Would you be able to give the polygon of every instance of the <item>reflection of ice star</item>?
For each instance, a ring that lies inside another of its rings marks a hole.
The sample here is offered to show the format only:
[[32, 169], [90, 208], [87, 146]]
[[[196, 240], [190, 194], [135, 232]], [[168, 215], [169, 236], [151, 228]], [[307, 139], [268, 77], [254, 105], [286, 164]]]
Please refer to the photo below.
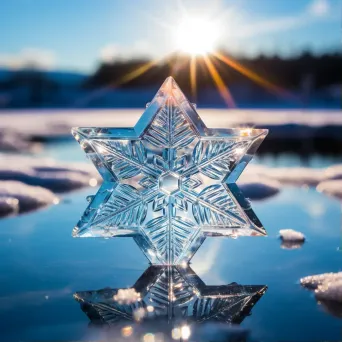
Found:
[[[182, 323], [222, 322], [236, 324], [240, 324], [246, 317], [250, 315], [250, 311], [267, 290], [267, 285], [240, 285], [236, 283], [217, 286], [207, 286], [190, 267], [164, 266], [150, 266], [138, 280], [131, 289], [118, 289], [106, 288], [101, 290], [76, 292], [73, 297], [80, 303], [82, 310], [86, 312], [91, 320], [113, 325], [127, 321], [151, 321], [162, 323], [165, 319], [170, 323]], [[115, 300], [120, 291], [128, 291], [141, 294], [140, 300], [122, 303]]]
[[267, 130], [257, 129], [239, 129], [210, 129], [204, 125], [192, 104], [187, 100], [173, 79], [169, 77], [164, 83], [134, 128], [74, 128], [73, 134], [104, 179], [102, 186], [92, 200], [73, 232], [74, 237], [101, 237], [132, 236], [142, 250], [152, 263], [161, 264], [180, 264], [189, 260], [203, 242], [206, 236], [242, 236], [265, 235], [264, 229], [235, 183], [241, 173], [267, 134]]

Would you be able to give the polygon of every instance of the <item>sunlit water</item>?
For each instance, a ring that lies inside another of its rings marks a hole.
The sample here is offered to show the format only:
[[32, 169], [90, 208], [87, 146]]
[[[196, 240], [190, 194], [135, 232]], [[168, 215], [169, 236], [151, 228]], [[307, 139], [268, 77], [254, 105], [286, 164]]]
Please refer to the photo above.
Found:
[[[280, 194], [265, 201], [253, 202], [254, 209], [268, 231], [269, 237], [243, 237], [236, 240], [220, 238], [208, 238], [192, 260], [192, 268], [207, 285], [221, 285], [233, 282], [246, 285], [268, 285], [268, 290], [252, 310], [252, 314], [242, 322], [242, 326], [251, 330], [252, 337], [256, 340], [316, 341], [321, 340], [338, 340], [341, 336], [342, 320], [326, 313], [311, 293], [301, 288], [299, 278], [308, 275], [341, 270], [341, 253], [338, 249], [341, 243], [341, 202], [318, 193], [312, 188], [285, 187]], [[0, 221], [0, 298], [1, 340], [79, 340], [96, 339], [97, 334], [88, 324], [88, 319], [72, 296], [75, 291], [95, 290], [107, 287], [118, 288], [132, 286], [148, 266], [147, 261], [131, 238], [109, 239], [71, 239], [71, 231], [86, 207], [85, 196], [96, 191], [92, 188], [65, 195], [60, 204], [37, 212]], [[76, 161], [86, 160], [77, 143], [68, 142], [46, 147], [43, 155], [63, 160]], [[277, 233], [284, 228], [292, 228], [302, 232], [308, 237], [302, 248], [294, 250], [282, 249]], [[272, 166], [299, 166], [304, 164], [298, 157], [286, 155], [258, 157], [255, 162]], [[313, 156], [304, 163], [312, 167], [325, 167], [337, 161], [333, 158]]]

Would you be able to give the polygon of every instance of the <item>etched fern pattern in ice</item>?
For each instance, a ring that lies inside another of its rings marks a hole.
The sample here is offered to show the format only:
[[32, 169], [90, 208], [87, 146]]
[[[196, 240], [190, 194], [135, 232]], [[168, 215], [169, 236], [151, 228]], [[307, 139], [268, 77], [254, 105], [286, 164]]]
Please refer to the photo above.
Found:
[[102, 176], [104, 181], [98, 192], [92, 199], [82, 218], [74, 229], [73, 237], [102, 237], [131, 236], [152, 263], [170, 265], [188, 262], [207, 236], [218, 236], [265, 235], [264, 229], [235, 183], [241, 173], [268, 132], [261, 129], [211, 129], [206, 127], [193, 106], [186, 98], [171, 76], [164, 83], [134, 128], [74, 128], [73, 134]]

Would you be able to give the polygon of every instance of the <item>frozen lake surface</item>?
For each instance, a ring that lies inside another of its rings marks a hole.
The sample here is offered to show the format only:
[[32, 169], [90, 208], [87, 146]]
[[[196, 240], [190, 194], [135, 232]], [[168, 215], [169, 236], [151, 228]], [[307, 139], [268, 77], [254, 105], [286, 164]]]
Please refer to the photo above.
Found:
[[[341, 230], [342, 204], [338, 199], [316, 191], [315, 184], [311, 186], [281, 182], [281, 191], [265, 200], [253, 201], [253, 208], [268, 232], [268, 237], [244, 237], [236, 239], [208, 238], [193, 259], [191, 266], [194, 272], [208, 285], [224, 285], [234, 282], [244, 285], [267, 285], [268, 289], [241, 324], [241, 328], [248, 329], [254, 341], [273, 341], [277, 340], [298, 341], [337, 340], [341, 338], [341, 311], [331, 310], [326, 306], [318, 303], [313, 294], [300, 286], [300, 279], [309, 275], [341, 271]], [[66, 194], [61, 194], [59, 203], [38, 211], [0, 220], [0, 304], [1, 338], [6, 341], [53, 340], [95, 340], [103, 337], [103, 330], [87, 324], [89, 320], [73, 297], [74, 292], [107, 288], [124, 288], [132, 286], [148, 267], [148, 262], [131, 238], [103, 239], [72, 239], [71, 231], [86, 207], [86, 196], [95, 193], [96, 188], [85, 188]], [[311, 155], [303, 161], [297, 154], [265, 154], [256, 157], [251, 167], [265, 166], [281, 170], [284, 178], [284, 168], [303, 167], [318, 169], [342, 163], [341, 156], [329, 156]], [[38, 155], [64, 161], [87, 162], [83, 152], [75, 141], [61, 141], [46, 145]], [[284, 246], [279, 236], [280, 229], [293, 229], [306, 235], [304, 244], [292, 249]], [[122, 122], [129, 126], [134, 124], [133, 116]], [[209, 116], [207, 124], [211, 126]]]

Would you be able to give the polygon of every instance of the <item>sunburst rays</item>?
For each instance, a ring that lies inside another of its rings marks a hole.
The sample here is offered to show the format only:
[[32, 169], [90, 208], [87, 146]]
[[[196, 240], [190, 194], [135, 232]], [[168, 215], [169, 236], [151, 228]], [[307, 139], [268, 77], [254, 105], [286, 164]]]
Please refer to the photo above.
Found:
[[224, 55], [218, 52], [214, 52], [212, 55], [224, 63], [228, 66], [234, 69], [240, 73], [271, 92], [281, 97], [285, 97], [291, 99], [296, 99], [294, 95], [287, 91], [283, 88], [274, 84], [266, 79], [263, 78], [255, 72], [247, 68], [231, 58]]
[[191, 56], [190, 63], [190, 78], [191, 94], [193, 99], [196, 100], [197, 96], [197, 83], [196, 85], [197, 79], [197, 69], [196, 60], [196, 56]]
[[[177, 76], [177, 74], [183, 71], [187, 64], [189, 65], [189, 80], [192, 98], [195, 100], [197, 97], [197, 81], [198, 79], [197, 68], [200, 58], [208, 71], [210, 76], [225, 104], [229, 107], [236, 107], [235, 101], [228, 86], [223, 79], [214, 63], [215, 59], [221, 62], [226, 66], [237, 71], [244, 76], [248, 78], [272, 93], [285, 99], [294, 101], [298, 100], [292, 93], [281, 87], [273, 83], [229, 57], [218, 52], [197, 57], [193, 54], [189, 59], [178, 55], [174, 52], [164, 57], [147, 62], [142, 65], [94, 92], [83, 101], [89, 101], [104, 94], [108, 91], [119, 87], [140, 77], [153, 68], [164, 63], [168, 63], [170, 68], [170, 72], [172, 76]], [[169, 60], [171, 55], [175, 56], [171, 64]], [[78, 101], [77, 105], [81, 105], [81, 101]]]
[[204, 55], [203, 57], [204, 61], [213, 80], [221, 96], [225, 102], [229, 107], [235, 107], [235, 102], [231, 94], [229, 89], [225, 83], [208, 55]]

